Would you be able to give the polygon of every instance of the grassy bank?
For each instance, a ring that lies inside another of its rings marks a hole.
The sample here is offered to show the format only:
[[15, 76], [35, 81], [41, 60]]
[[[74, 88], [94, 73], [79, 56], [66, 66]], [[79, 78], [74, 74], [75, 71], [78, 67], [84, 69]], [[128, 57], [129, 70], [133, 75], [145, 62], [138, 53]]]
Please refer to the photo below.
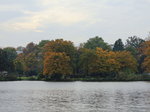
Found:
[[26, 77], [17, 77], [16, 81], [17, 80], [28, 80], [33, 81], [38, 80], [42, 81], [40, 80], [45, 81], [67, 81], [65, 82], [70, 81], [150, 81], [150, 76], [148, 75], [135, 75], [133, 76], [127, 76], [122, 78], [118, 77], [113, 77], [115, 78], [109, 77], [91, 77], [77, 78], [68, 78], [70, 77], [59, 79], [54, 79], [56, 80], [52, 79], [40, 78], [36, 76]]
[[33, 81], [36, 80], [40, 80], [37, 76], [33, 76], [27, 77], [23, 76], [25, 77], [17, 77], [17, 80], [29, 80]]
[[33, 76], [28, 76], [18, 77], [15, 75], [11, 75], [0, 77], [0, 81], [17, 81], [21, 80], [19, 81], [23, 80], [36, 81], [65, 81], [63, 82], [72, 81], [102, 81], [100, 82], [105, 81], [150, 81], [150, 75], [144, 75], [138, 74], [140, 75], [131, 74], [125, 75], [127, 74], [121, 74], [121, 76], [109, 77], [99, 77], [101, 76], [97, 77], [87, 76], [85, 77], [81, 76], [83, 77], [78, 76], [80, 77], [67, 77], [59, 79], [54, 79], [45, 77]]

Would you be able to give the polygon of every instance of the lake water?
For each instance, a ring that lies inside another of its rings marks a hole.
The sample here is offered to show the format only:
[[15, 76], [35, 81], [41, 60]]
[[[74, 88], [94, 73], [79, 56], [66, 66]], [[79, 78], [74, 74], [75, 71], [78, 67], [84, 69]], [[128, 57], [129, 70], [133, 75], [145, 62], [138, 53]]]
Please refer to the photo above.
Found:
[[150, 82], [54, 82], [32, 81], [16, 81], [14, 82], [0, 82], [0, 112], [150, 112]]

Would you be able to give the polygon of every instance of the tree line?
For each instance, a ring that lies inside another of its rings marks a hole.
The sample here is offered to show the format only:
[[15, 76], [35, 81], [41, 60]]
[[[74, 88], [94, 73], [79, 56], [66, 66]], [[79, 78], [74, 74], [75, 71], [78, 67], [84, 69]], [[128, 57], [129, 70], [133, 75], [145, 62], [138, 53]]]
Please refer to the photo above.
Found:
[[[97, 78], [111, 80], [111, 79], [116, 80], [128, 80], [136, 78], [139, 78], [137, 74], [146, 74], [150, 73], [150, 40], [145, 40], [136, 36], [129, 37], [124, 45], [121, 39], [116, 40], [114, 44], [110, 45], [104, 41], [101, 37], [96, 36], [97, 37], [91, 38], [87, 42], [83, 43], [76, 47], [73, 42], [61, 39], [51, 40], [43, 40], [37, 44], [32, 43], [34, 42], [29, 43], [26, 47], [21, 49], [19, 46], [17, 49], [10, 47], [0, 49], [0, 72], [4, 71], [8, 71], [8, 74], [12, 74], [18, 77], [30, 77], [34, 76], [41, 80], [46, 80], [77, 79], [75, 78], [84, 79], [93, 79], [91, 78], [99, 79]], [[22, 52], [18, 54], [17, 53], [18, 50], [22, 50]]]

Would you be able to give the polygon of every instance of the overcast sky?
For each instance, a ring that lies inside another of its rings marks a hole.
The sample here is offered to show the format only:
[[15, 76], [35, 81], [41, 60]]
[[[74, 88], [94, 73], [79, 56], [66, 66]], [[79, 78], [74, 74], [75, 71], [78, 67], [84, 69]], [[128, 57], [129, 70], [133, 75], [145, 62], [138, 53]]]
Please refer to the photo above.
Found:
[[122, 38], [124, 41], [130, 36], [136, 35], [140, 37], [145, 38], [150, 30], [150, 0], [0, 0], [0, 47], [12, 46], [14, 47], [22, 45], [23, 46], [30, 42], [34, 42], [37, 43], [41, 40], [61, 38], [73, 41], [77, 45], [82, 42], [87, 41], [90, 37], [98, 36], [102, 37], [107, 42], [111, 44], [112, 43], [119, 38]]

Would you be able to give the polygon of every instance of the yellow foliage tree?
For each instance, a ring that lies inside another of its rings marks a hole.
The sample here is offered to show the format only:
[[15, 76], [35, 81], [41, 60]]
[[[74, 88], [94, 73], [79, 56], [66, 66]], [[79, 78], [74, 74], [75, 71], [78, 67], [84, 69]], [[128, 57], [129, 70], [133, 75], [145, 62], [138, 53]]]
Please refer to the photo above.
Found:
[[64, 40], [62, 39], [55, 39], [57, 40], [53, 40], [47, 43], [44, 47], [44, 51], [45, 53], [48, 52], [53, 52], [62, 53], [66, 53], [66, 55], [70, 57], [70, 59], [71, 65], [70, 65], [73, 69], [74, 75], [76, 73], [77, 65], [76, 61], [77, 61], [76, 57], [76, 53], [77, 51], [75, 47], [74, 46], [73, 42]]
[[120, 67], [119, 63], [115, 60], [115, 52], [103, 50], [102, 48], [98, 48], [96, 49], [97, 59], [91, 68], [90, 67], [91, 74], [109, 74], [113, 73], [118, 72]]
[[142, 66], [145, 72], [150, 73], [150, 56], [149, 56], [145, 58], [143, 63]]
[[142, 69], [143, 68], [145, 72], [150, 73], [150, 41], [147, 41], [143, 43], [142, 46], [141, 50], [144, 56], [145, 54], [146, 58], [145, 57], [144, 61], [142, 65]]
[[123, 70], [129, 70], [131, 72], [136, 72], [137, 70], [137, 65], [138, 65], [136, 60], [132, 54], [130, 52], [126, 51], [122, 51], [120, 52], [116, 52], [116, 59], [120, 64], [120, 69]]
[[45, 54], [44, 63], [44, 75], [51, 75], [49, 76], [56, 75], [60, 75], [58, 76], [64, 75], [68, 75], [72, 74], [72, 69], [70, 65], [70, 57], [68, 56], [64, 53], [48, 52]]
[[53, 40], [47, 43], [44, 47], [44, 51], [47, 52], [62, 52], [66, 53], [67, 56], [70, 56], [71, 59], [75, 53], [75, 48], [72, 42], [71, 41], [67, 41], [62, 39], [55, 39], [57, 40]]

